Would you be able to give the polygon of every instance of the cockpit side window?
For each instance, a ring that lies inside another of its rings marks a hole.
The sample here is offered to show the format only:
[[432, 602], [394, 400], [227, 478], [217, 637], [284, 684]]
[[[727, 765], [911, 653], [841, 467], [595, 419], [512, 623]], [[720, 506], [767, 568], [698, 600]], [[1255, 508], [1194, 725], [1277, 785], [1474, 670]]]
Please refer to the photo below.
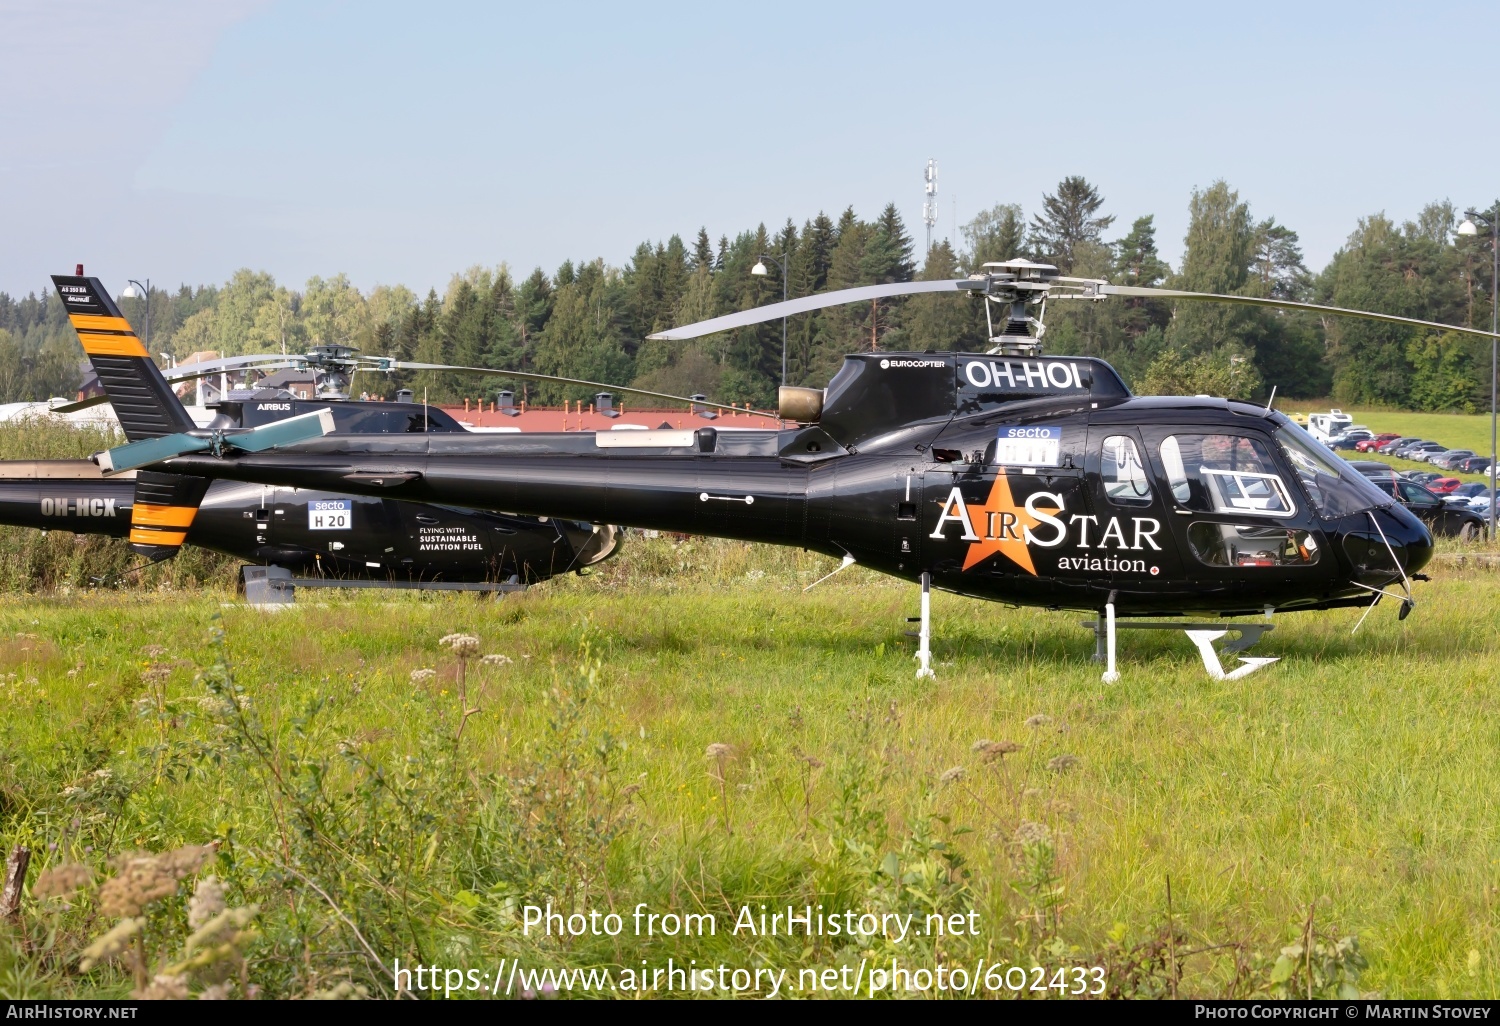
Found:
[[1106, 495], [1112, 503], [1124, 505], [1150, 505], [1152, 498], [1148, 476], [1134, 439], [1127, 435], [1112, 435], [1105, 438], [1102, 444], [1100, 463], [1100, 473]]
[[1390, 504], [1392, 493], [1374, 483], [1289, 420], [1283, 420], [1276, 429], [1276, 437], [1318, 513], [1325, 518], [1332, 518]]
[[1261, 440], [1246, 436], [1223, 434], [1181, 434], [1169, 436], [1162, 441], [1159, 452], [1174, 499], [1180, 507], [1207, 512], [1246, 514], [1256, 516], [1283, 517], [1292, 515], [1297, 511], [1291, 493], [1281, 478], [1268, 446]]

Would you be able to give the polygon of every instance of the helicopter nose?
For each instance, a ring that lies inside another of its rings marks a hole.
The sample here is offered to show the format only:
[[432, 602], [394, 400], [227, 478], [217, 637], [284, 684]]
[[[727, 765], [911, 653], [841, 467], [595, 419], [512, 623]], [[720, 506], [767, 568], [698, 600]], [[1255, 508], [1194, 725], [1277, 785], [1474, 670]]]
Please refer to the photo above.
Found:
[[1409, 576], [1419, 571], [1431, 560], [1434, 550], [1433, 537], [1424, 523], [1404, 506], [1394, 504], [1372, 512], [1405, 572]]

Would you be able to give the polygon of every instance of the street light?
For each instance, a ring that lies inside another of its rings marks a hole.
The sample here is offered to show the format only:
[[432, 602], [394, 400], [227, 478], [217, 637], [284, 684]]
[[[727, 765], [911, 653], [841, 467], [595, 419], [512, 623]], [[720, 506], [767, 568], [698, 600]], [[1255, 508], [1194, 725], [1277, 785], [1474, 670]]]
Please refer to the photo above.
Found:
[[1457, 235], [1469, 237], [1479, 236], [1480, 232], [1475, 223], [1476, 219], [1485, 225], [1491, 238], [1493, 257], [1492, 282], [1492, 360], [1491, 393], [1492, 446], [1490, 468], [1489, 537], [1492, 543], [1496, 540], [1497, 509], [1496, 468], [1497, 448], [1497, 382], [1500, 378], [1500, 338], [1493, 337], [1500, 332], [1500, 281], [1500, 203], [1495, 210], [1486, 215], [1470, 209], [1466, 211], [1464, 220], [1457, 229]]
[[122, 298], [143, 299], [145, 303], [145, 309], [142, 342], [143, 346], [149, 346], [149, 299], [150, 291], [149, 278], [147, 284], [143, 286], [132, 278], [121, 294]]
[[[760, 256], [750, 272], [754, 276], [765, 276], [769, 273], [764, 261], [769, 260], [777, 265], [781, 272], [783, 281], [783, 302], [787, 301], [787, 263], [788, 253], [784, 252], [779, 259], [765, 255]], [[787, 370], [786, 366], [787, 352], [787, 317], [783, 316], [782, 332], [781, 375], [780, 384], [784, 386], [787, 382]]]

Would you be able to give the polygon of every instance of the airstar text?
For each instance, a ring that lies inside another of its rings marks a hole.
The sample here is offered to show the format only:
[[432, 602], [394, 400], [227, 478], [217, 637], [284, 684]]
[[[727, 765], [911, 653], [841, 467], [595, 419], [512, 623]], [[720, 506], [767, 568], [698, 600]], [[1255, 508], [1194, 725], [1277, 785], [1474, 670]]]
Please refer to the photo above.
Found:
[[955, 486], [950, 493], [931, 538], [944, 541], [949, 523], [963, 527], [962, 540], [972, 542], [987, 540], [1015, 540], [1045, 548], [1057, 547], [1068, 541], [1070, 530], [1076, 527], [1076, 546], [1082, 549], [1162, 550], [1155, 537], [1161, 529], [1160, 521], [1147, 517], [1130, 517], [1128, 529], [1123, 518], [1111, 516], [1101, 525], [1098, 515], [1068, 514], [1064, 522], [1065, 509], [1062, 495], [1040, 491], [1028, 496], [1024, 504], [1025, 512], [1038, 523], [1039, 531], [1034, 531], [1030, 525], [1021, 523], [1016, 513], [1008, 510], [986, 510], [982, 526], [987, 534], [980, 537], [959, 489]]

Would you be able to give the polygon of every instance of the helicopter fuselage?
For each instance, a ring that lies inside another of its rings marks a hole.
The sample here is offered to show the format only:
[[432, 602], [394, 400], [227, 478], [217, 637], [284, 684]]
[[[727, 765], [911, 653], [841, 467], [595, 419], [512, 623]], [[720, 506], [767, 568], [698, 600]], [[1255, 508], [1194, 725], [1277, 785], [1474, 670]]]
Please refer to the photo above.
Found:
[[[396, 500], [390, 497], [291, 488], [218, 480], [211, 485], [187, 533], [186, 543], [232, 555], [248, 562], [278, 565], [294, 571], [367, 579], [475, 582], [505, 580], [514, 575], [527, 584], [595, 562], [614, 545], [614, 531], [596, 532], [591, 525]], [[135, 485], [132, 475], [104, 479], [95, 465], [83, 460], [0, 462], [0, 524], [124, 538], [131, 532]]]
[[335, 434], [284, 449], [226, 457], [185, 455], [162, 465], [172, 472], [275, 485], [350, 492], [798, 546], [853, 559], [869, 568], [963, 594], [1024, 605], [1095, 610], [1111, 601], [1121, 615], [1238, 614], [1370, 604], [1375, 592], [1419, 570], [1431, 556], [1432, 540], [1423, 524], [1276, 412], [1219, 398], [1133, 398], [1107, 363], [1083, 358], [1022, 359], [949, 353], [852, 355], [830, 386], [819, 422], [780, 430], [712, 429], [481, 436], [462, 432], [368, 437]]

